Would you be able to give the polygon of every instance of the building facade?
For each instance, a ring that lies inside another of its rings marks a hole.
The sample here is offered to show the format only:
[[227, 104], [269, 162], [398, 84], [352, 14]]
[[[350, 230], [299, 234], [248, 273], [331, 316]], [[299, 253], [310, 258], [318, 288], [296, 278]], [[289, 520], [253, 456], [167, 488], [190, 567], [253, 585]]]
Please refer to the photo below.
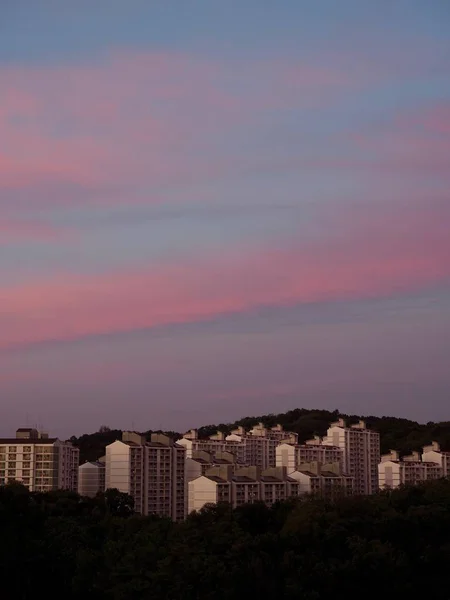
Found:
[[442, 477], [450, 477], [450, 452], [442, 451], [440, 446], [438, 442], [434, 441], [431, 444], [423, 447], [421, 459], [425, 462], [432, 462], [438, 464], [442, 469]]
[[287, 474], [286, 469], [274, 467], [265, 470], [255, 466], [233, 469], [233, 465], [223, 465], [210, 468], [205, 474], [188, 482], [188, 512], [199, 511], [207, 504], [216, 504], [220, 502], [228, 502], [233, 508], [261, 501], [270, 506], [275, 503], [300, 494], [300, 485], [298, 481]]
[[65, 442], [55, 438], [49, 438], [47, 434], [43, 434], [32, 428], [21, 428], [17, 430], [15, 438], [0, 439], [0, 485], [15, 481], [22, 483], [31, 491], [47, 492], [60, 489], [65, 490], [78, 491], [78, 477], [79, 449], [74, 447], [70, 442]]
[[306, 463], [317, 462], [325, 464], [328, 463], [338, 463], [343, 470], [344, 462], [344, 456], [343, 449], [335, 446], [323, 444], [321, 438], [317, 437], [302, 444], [293, 445], [285, 443], [278, 444], [276, 448], [276, 466], [282, 466], [287, 468], [288, 473], [298, 470], [300, 465]]
[[134, 497], [135, 511], [145, 515], [154, 514], [170, 518], [177, 521], [185, 518], [186, 512], [185, 465], [186, 448], [175, 443], [168, 437], [162, 434], [152, 434], [151, 439], [148, 443], [143, 435], [132, 432], [124, 432], [121, 440], [116, 441], [106, 447], [105, 474], [105, 489], [115, 488]]

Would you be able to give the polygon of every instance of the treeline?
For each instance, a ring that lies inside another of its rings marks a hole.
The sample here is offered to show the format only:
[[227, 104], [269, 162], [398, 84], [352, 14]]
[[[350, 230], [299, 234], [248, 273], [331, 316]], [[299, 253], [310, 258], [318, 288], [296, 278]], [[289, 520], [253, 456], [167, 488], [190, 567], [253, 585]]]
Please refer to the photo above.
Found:
[[[255, 417], [246, 417], [235, 422], [204, 426], [198, 429], [200, 437], [206, 437], [214, 433], [218, 430], [228, 433], [239, 425], [249, 429], [258, 422], [263, 422], [265, 426], [270, 427], [280, 423], [285, 429], [298, 433], [300, 442], [304, 441], [315, 435], [324, 436], [331, 421], [337, 420], [340, 416], [347, 419], [349, 423], [356, 422], [360, 419], [364, 419], [369, 427], [379, 432], [381, 437], [381, 450], [383, 454], [391, 449], [399, 450], [403, 455], [419, 449], [434, 440], [439, 442], [443, 449], [450, 449], [450, 422], [420, 424], [414, 421], [402, 418], [353, 415], [345, 415], [338, 411], [316, 410], [303, 409], [299, 408], [285, 413], [264, 415]], [[106, 445], [121, 438], [121, 430], [113, 430], [103, 427], [99, 432], [71, 438], [74, 444], [80, 448], [81, 461], [98, 459], [104, 453]], [[173, 432], [166, 432], [175, 439], [181, 437], [181, 433]], [[145, 434], [149, 437], [152, 432], [148, 430]]]
[[333, 502], [307, 497], [267, 507], [262, 504], [246, 505], [232, 511], [228, 505], [208, 506], [179, 523], [155, 517], [141, 517], [132, 515], [129, 497], [114, 491], [90, 500], [65, 492], [34, 494], [17, 484], [0, 488], [0, 528], [2, 535], [0, 549], [1, 598], [26, 600], [35, 598], [38, 593], [47, 598], [99, 600], [233, 600], [240, 598], [323, 600], [331, 597], [354, 598], [404, 598], [415, 596], [430, 600], [448, 598], [448, 568], [450, 564], [450, 480], [442, 480], [368, 497], [343, 498]]

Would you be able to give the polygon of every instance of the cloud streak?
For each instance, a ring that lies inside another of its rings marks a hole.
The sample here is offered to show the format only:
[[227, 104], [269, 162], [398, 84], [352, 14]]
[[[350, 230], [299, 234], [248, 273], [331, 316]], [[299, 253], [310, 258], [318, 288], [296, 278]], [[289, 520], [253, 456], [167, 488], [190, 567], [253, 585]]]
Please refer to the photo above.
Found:
[[[210, 61], [182, 54], [154, 52], [140, 53], [114, 52], [107, 60], [84, 66], [16, 67], [0, 67], [0, 88], [4, 94], [0, 115], [0, 136], [3, 142], [0, 157], [0, 190], [19, 189], [63, 183], [91, 188], [108, 185], [150, 185], [154, 187], [181, 182], [189, 183], [194, 178], [219, 174], [232, 167], [219, 158], [211, 159], [211, 135], [223, 135], [230, 129], [257, 119], [263, 111], [315, 103], [345, 90], [351, 83], [347, 75], [335, 69], [274, 61], [235, 64]], [[35, 204], [46, 200], [38, 196], [34, 198]], [[66, 202], [63, 195], [58, 202]]]
[[329, 222], [331, 230], [325, 241], [292, 239], [288, 243], [271, 248], [246, 246], [236, 248], [224, 255], [193, 259], [185, 258], [172, 263], [147, 269], [113, 272], [96, 277], [63, 275], [22, 285], [0, 288], [0, 349], [52, 340], [69, 340], [93, 335], [115, 333], [170, 324], [200, 321], [226, 313], [246, 312], [264, 306], [285, 306], [301, 303], [384, 296], [401, 291], [412, 290], [450, 281], [450, 245], [447, 228], [450, 206], [439, 202], [425, 209], [422, 205], [404, 214], [401, 207], [393, 207], [389, 216], [366, 207], [349, 207], [349, 214], [336, 216]]

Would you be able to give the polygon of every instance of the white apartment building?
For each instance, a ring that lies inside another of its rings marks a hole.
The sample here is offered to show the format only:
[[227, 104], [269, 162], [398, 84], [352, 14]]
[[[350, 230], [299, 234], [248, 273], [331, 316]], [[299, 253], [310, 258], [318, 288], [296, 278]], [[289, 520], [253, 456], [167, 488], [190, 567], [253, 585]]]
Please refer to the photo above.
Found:
[[74, 447], [70, 442], [63, 442], [56, 438], [49, 438], [47, 434], [43, 434], [32, 428], [21, 428], [17, 430], [15, 438], [6, 438], [0, 439], [0, 485], [15, 481], [22, 483], [31, 491], [46, 492], [59, 489], [77, 491], [78, 479], [79, 449]]
[[155, 514], [177, 520], [185, 519], [186, 512], [185, 477], [185, 462], [186, 448], [175, 443], [168, 437], [162, 434], [152, 434], [150, 443], [146, 441], [145, 437], [133, 432], [124, 432], [121, 440], [116, 441], [106, 447], [105, 476], [105, 489], [115, 488], [122, 492], [130, 494], [134, 499], [136, 511], [144, 515]]
[[97, 493], [105, 491], [105, 459], [103, 458], [98, 461], [92, 462], [86, 462], [78, 467], [78, 492], [80, 496], [91, 497], [95, 497]]
[[442, 451], [438, 442], [434, 441], [429, 445], [423, 447], [422, 456], [422, 461], [427, 462], [432, 462], [438, 464], [442, 469], [442, 476], [446, 477], [450, 477], [450, 452], [446, 452]]
[[300, 487], [299, 482], [287, 475], [285, 468], [271, 468], [264, 470], [254, 466], [234, 470], [232, 465], [214, 467], [206, 471], [206, 473], [188, 483], [188, 512], [199, 511], [207, 504], [216, 504], [220, 502], [227, 502], [234, 508], [244, 504], [262, 501], [269, 506], [278, 501], [285, 500], [290, 497], [299, 495]]
[[241, 468], [248, 465], [237, 462], [236, 455], [228, 451], [220, 451], [214, 452], [202, 450], [194, 452], [192, 458], [186, 458], [186, 483], [204, 474], [210, 469], [215, 466], [232, 465], [233, 469]]
[[288, 473], [298, 470], [301, 464], [315, 462], [324, 463], [339, 463], [343, 469], [344, 457], [343, 449], [335, 446], [323, 444], [321, 438], [315, 437], [314, 439], [306, 441], [305, 444], [298, 444], [294, 445], [285, 443], [278, 444], [276, 448], [276, 466], [281, 466], [286, 467]]
[[358, 495], [366, 495], [375, 493], [378, 489], [378, 465], [380, 461], [380, 437], [378, 432], [367, 429], [364, 420], [348, 427], [344, 419], [340, 419], [336, 422], [331, 424], [324, 439], [324, 444], [341, 448], [343, 452], [343, 468], [345, 473], [353, 477], [355, 481], [354, 493]]
[[354, 478], [343, 473], [341, 463], [339, 462], [327, 463], [325, 464], [318, 461], [314, 461], [309, 463], [300, 464], [298, 469], [288, 475], [300, 483], [300, 487], [299, 494], [311, 494], [320, 495], [326, 498], [331, 499], [354, 494]]
[[378, 466], [379, 480], [379, 486], [381, 490], [392, 489], [398, 488], [402, 485], [414, 485], [420, 482], [429, 480], [438, 479], [444, 476], [443, 469], [437, 462], [426, 461], [422, 460], [419, 452], [414, 452], [410, 455], [404, 456], [401, 460], [398, 451], [391, 450], [389, 454], [383, 455]]
[[245, 463], [246, 452], [245, 443], [240, 439], [229, 436], [229, 440], [221, 431], [205, 439], [199, 439], [197, 430], [191, 430], [180, 439], [176, 443], [182, 446], [186, 449], [186, 458], [192, 458], [195, 453], [201, 451], [211, 452], [214, 454], [228, 451], [233, 453], [240, 462]]

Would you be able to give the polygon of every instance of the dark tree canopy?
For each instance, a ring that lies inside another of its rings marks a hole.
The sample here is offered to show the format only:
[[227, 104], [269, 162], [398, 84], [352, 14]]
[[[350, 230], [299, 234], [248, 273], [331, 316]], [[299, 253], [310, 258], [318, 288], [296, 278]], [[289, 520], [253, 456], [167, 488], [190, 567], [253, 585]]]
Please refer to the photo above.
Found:
[[113, 490], [92, 500], [67, 492], [36, 494], [17, 484], [0, 487], [0, 574], [2, 582], [2, 598], [34, 599], [37, 592], [45, 587], [45, 597], [84, 600], [230, 600], [243, 597], [320, 600], [336, 596], [351, 599], [404, 598], [417, 595], [432, 600], [447, 598], [450, 557], [450, 481], [445, 479], [368, 497], [339, 498], [333, 502], [311, 497], [291, 500], [269, 508], [262, 504], [246, 505], [234, 510], [227, 504], [209, 505], [180, 524], [154, 516], [142, 517], [130, 514], [129, 498]]

